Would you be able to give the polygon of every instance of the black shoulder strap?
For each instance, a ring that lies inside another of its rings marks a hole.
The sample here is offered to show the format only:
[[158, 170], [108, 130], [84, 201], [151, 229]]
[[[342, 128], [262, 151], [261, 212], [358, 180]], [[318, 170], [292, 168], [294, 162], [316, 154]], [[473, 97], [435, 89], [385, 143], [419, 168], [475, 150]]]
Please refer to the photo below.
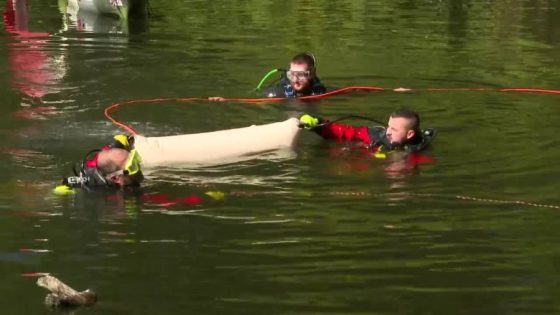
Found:
[[435, 136], [436, 134], [435, 130], [431, 128], [426, 128], [428, 129], [422, 130], [421, 135], [422, 137], [420, 142], [416, 144], [406, 145], [404, 147], [406, 151], [413, 152], [419, 152], [427, 148]]
[[312, 92], [313, 95], [322, 94], [326, 92], [326, 87], [323, 85], [318, 77], [315, 77], [311, 88]]

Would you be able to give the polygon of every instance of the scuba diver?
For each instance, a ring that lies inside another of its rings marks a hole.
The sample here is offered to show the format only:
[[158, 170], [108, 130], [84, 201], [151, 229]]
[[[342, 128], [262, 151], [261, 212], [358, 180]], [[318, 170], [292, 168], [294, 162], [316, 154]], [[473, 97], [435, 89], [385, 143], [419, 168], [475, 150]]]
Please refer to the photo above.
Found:
[[141, 159], [138, 153], [133, 147], [134, 140], [133, 136], [115, 135], [111, 143], [101, 148], [88, 152], [83, 160], [74, 166], [74, 175], [63, 179], [62, 185], [55, 188], [61, 191], [79, 187], [89, 191], [108, 189], [116, 189], [126, 187], [139, 187], [144, 178], [140, 166]]
[[262, 154], [270, 156], [274, 152], [282, 155], [291, 151], [301, 130], [298, 118], [290, 118], [283, 121], [245, 127], [199, 133], [152, 137], [147, 137], [136, 133], [132, 128], [120, 123], [120, 127], [127, 127], [133, 135], [116, 135], [110, 144], [99, 150], [92, 150], [74, 169], [75, 176], [67, 177], [63, 183], [69, 188], [78, 187], [88, 189], [94, 189], [98, 187], [107, 187], [116, 188], [138, 186], [143, 179], [141, 168], [167, 167], [191, 165], [214, 165], [234, 162], [254, 158]]
[[[128, 136], [122, 134], [114, 136], [111, 143], [98, 150], [91, 150], [74, 168], [74, 176], [65, 177], [61, 184], [54, 189], [55, 195], [69, 195], [79, 192], [93, 193], [88, 195], [104, 195], [115, 201], [121, 196], [134, 196], [142, 202], [167, 208], [177, 205], [197, 205], [224, 199], [225, 195], [222, 191], [205, 191], [180, 197], [172, 197], [159, 193], [144, 193], [140, 187], [144, 177], [142, 173], [143, 168], [178, 165], [203, 165], [206, 160], [210, 165], [225, 163], [255, 157], [260, 154], [269, 155], [273, 152], [290, 151], [301, 129], [297, 118], [291, 118], [281, 122], [203, 133], [157, 137], [146, 137], [136, 134]], [[233, 144], [231, 139], [237, 139]]]
[[55, 194], [60, 195], [74, 194], [77, 187], [87, 192], [95, 192], [109, 194], [123, 192], [127, 195], [135, 196], [144, 203], [158, 205], [166, 208], [177, 205], [197, 205], [203, 203], [209, 197], [214, 200], [220, 200], [224, 195], [220, 192], [205, 192], [205, 196], [191, 195], [175, 198], [159, 193], [142, 193], [140, 185], [144, 179], [141, 169], [141, 160], [140, 156], [134, 147], [134, 137], [120, 134], [113, 137], [112, 142], [98, 150], [93, 150], [86, 154], [85, 158], [74, 167], [74, 176], [67, 177], [62, 180], [62, 184], [53, 189]]
[[[310, 52], [304, 52], [296, 55], [292, 58], [288, 66], [288, 70], [284, 69], [273, 69], [264, 76], [254, 91], [260, 92], [262, 97], [273, 98], [291, 98], [314, 95], [322, 94], [326, 92], [326, 88], [321, 82], [317, 74], [315, 56]], [[262, 90], [262, 87], [269, 77], [279, 72], [281, 73], [280, 81], [276, 85], [270, 86]], [[209, 97], [208, 100], [213, 101], [225, 101], [225, 98], [217, 96], [215, 97]]]
[[420, 117], [416, 112], [405, 109], [400, 109], [393, 112], [390, 116], [386, 128], [381, 126], [375, 126], [371, 127], [346, 125], [337, 123], [339, 121], [350, 118], [358, 118], [370, 120], [382, 125], [381, 122], [366, 117], [351, 115], [332, 121], [326, 120], [306, 114], [300, 116], [299, 120], [302, 127], [315, 132], [326, 139], [334, 139], [338, 141], [356, 141], [362, 144], [377, 158], [386, 158], [388, 153], [399, 152], [406, 153], [412, 163], [416, 164], [432, 162], [430, 158], [416, 154], [428, 147], [435, 135], [435, 131], [430, 128], [424, 130], [420, 129]]
[[279, 83], [274, 86], [266, 88], [262, 93], [264, 97], [274, 98], [283, 97], [289, 98], [321, 94], [326, 93], [326, 88], [321, 82], [316, 73], [316, 60], [313, 54], [308, 52], [298, 54], [292, 58], [287, 71], [282, 76]]

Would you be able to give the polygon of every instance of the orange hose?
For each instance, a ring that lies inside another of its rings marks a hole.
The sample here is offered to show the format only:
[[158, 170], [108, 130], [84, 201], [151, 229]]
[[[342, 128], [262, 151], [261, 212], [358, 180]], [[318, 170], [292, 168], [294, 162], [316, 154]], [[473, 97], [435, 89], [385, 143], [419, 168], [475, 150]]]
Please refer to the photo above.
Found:
[[[114, 103], [106, 108], [105, 107], [104, 114], [107, 119], [118, 127], [133, 135], [137, 135], [138, 132], [128, 125], [117, 120], [111, 116], [111, 113], [120, 107], [120, 106], [134, 104], [148, 104], [175, 101], [173, 102], [210, 101], [205, 98], [157, 98], [155, 99], [144, 99], [124, 101], [119, 103]], [[370, 91], [375, 92], [384, 91], [384, 89], [380, 87], [360, 86], [352, 86], [331, 91], [323, 94], [300, 97], [297, 99], [306, 100], [314, 100], [336, 95], [346, 93], [353, 91]], [[267, 102], [277, 102], [287, 99], [282, 97], [276, 98], [225, 98], [224, 101], [241, 102], [251, 104]]]
[[[299, 97], [296, 99], [303, 100], [316, 100], [328, 97], [355, 91], [380, 92], [384, 91], [407, 92], [423, 91], [428, 92], [459, 91], [508, 92], [543, 94], [560, 94], [560, 90], [556, 90], [536, 88], [503, 88], [499, 89], [489, 88], [435, 88], [413, 89], [400, 88], [398, 89], [386, 89], [381, 87], [371, 86], [350, 86], [330, 91], [323, 94]], [[207, 98], [201, 98], [193, 97], [191, 98], [167, 98], [145, 99], [131, 100], [115, 103], [105, 108], [104, 113], [106, 118], [118, 127], [133, 135], [138, 134], [137, 131], [128, 125], [117, 120], [111, 116], [111, 113], [123, 105], [138, 104], [147, 104], [167, 102], [171, 101], [176, 102], [209, 101]], [[268, 102], [278, 102], [287, 99], [283, 97], [277, 97], [275, 98], [224, 98], [223, 101], [238, 102], [252, 104]]]
[[526, 93], [547, 94], [560, 94], [560, 90], [541, 89], [535, 88], [504, 88], [497, 91], [502, 92], [513, 92]]
[[207, 99], [199, 98], [159, 98], [155, 99], [147, 99], [131, 100], [113, 104], [109, 106], [104, 109], [104, 114], [106, 118], [118, 127], [133, 135], [137, 135], [139, 133], [131, 127], [121, 122], [112, 117], [111, 113], [123, 105], [136, 104], [145, 104], [158, 103], [172, 101], [180, 102], [201, 101], [203, 100], [208, 101]]

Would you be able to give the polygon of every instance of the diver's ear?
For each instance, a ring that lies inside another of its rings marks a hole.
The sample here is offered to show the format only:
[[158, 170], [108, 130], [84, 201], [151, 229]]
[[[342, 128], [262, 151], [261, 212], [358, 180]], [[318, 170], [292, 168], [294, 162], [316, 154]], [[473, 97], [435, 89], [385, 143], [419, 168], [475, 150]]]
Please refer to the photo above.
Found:
[[416, 134], [415, 130], [411, 130], [413, 129], [409, 130], [408, 130], [406, 135], [406, 139], [409, 140], [413, 138]]
[[310, 68], [309, 70], [312, 78], [314, 78], [316, 77], [316, 73], [317, 63], [315, 56], [312, 52], [308, 51], [306, 51], [305, 54], [311, 58], [313, 62], [313, 64]]

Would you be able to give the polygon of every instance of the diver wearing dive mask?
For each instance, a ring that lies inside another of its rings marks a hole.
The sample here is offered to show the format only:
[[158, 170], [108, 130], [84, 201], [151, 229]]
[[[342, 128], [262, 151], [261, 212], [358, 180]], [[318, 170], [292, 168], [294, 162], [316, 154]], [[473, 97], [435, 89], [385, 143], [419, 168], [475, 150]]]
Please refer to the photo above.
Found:
[[262, 92], [264, 97], [284, 97], [288, 98], [322, 94], [326, 92], [326, 88], [320, 81], [316, 74], [316, 61], [314, 55], [308, 51], [304, 53], [301, 53], [293, 57], [285, 74], [281, 79], [278, 85], [267, 88]]
[[89, 152], [81, 163], [74, 168], [75, 176], [71, 176], [63, 179], [63, 185], [72, 188], [79, 187], [88, 190], [102, 188], [115, 188], [127, 186], [138, 186], [144, 178], [140, 168], [141, 159], [138, 153], [133, 147], [133, 142], [134, 138], [122, 135], [118, 135], [113, 138], [113, 142], [109, 145], [104, 147], [100, 150], [94, 150]]

